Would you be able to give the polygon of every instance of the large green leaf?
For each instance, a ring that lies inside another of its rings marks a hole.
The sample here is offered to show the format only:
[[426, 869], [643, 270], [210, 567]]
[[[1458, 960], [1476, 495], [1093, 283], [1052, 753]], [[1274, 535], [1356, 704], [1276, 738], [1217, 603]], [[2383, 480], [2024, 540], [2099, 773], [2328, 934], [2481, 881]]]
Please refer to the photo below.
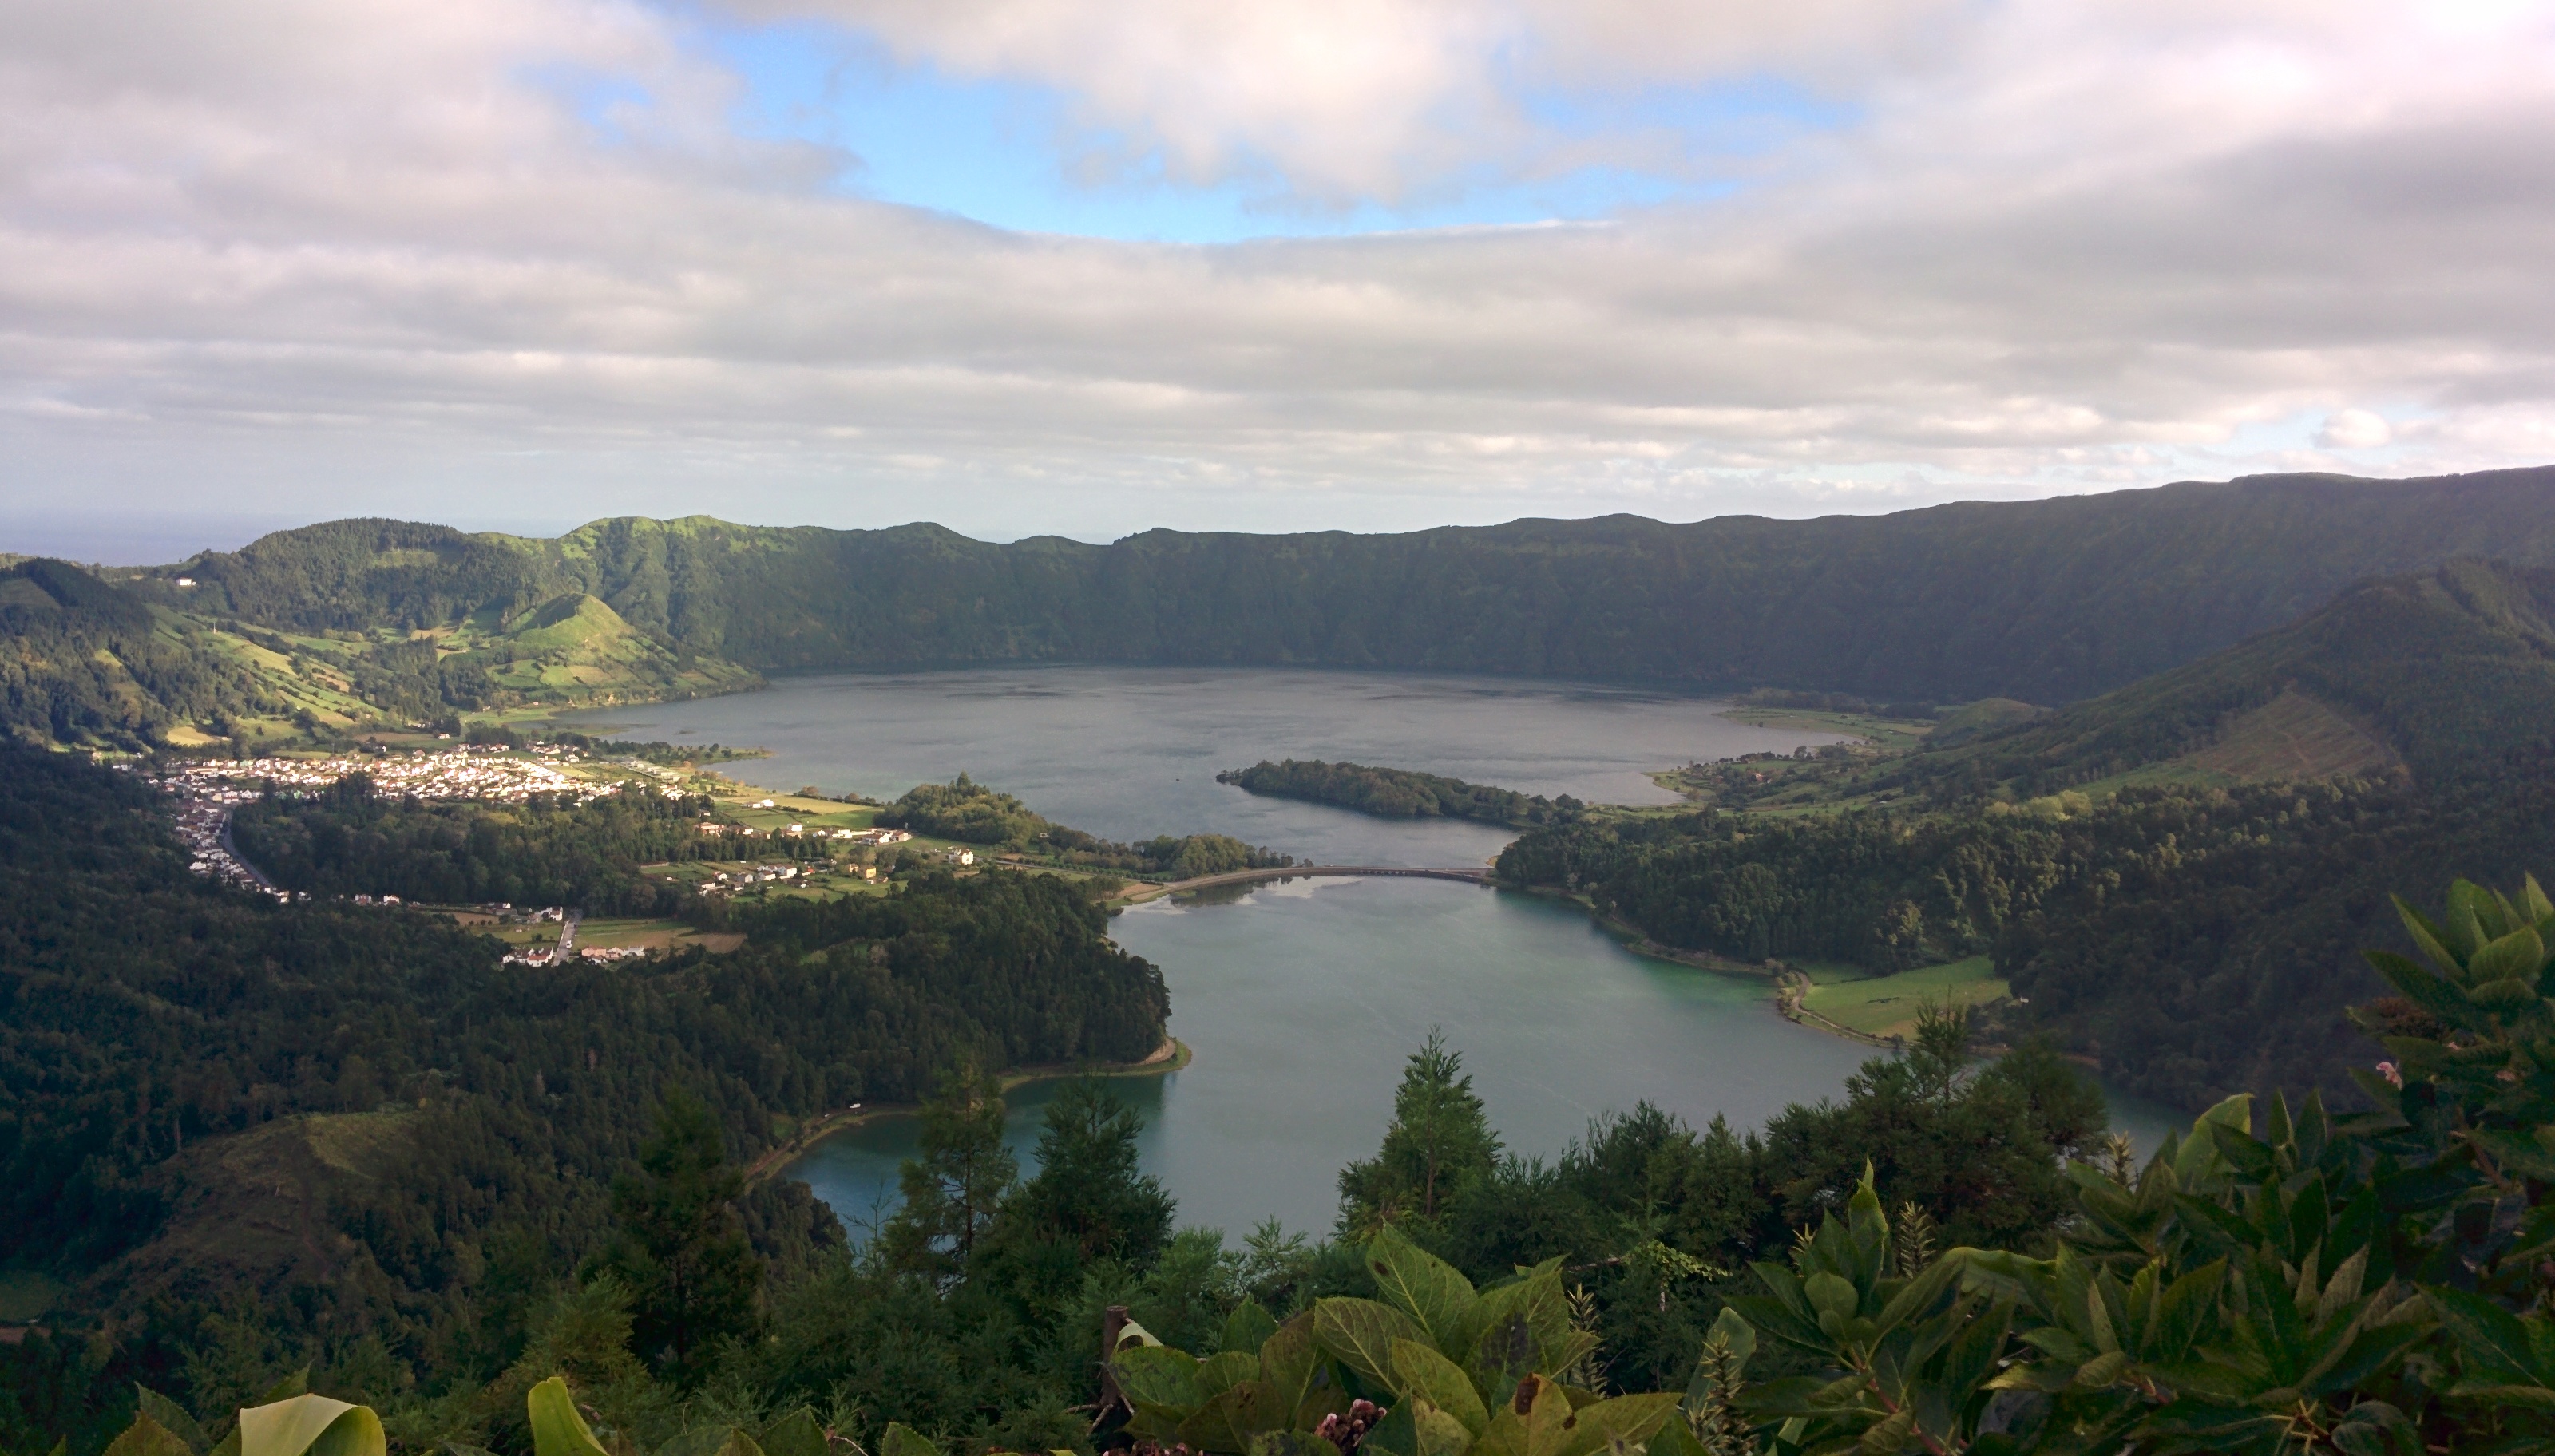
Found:
[[608, 1456], [576, 1408], [563, 1377], [553, 1376], [532, 1388], [527, 1395], [527, 1408], [538, 1456]]
[[1451, 1266], [1420, 1249], [1389, 1225], [1370, 1244], [1366, 1256], [1367, 1268], [1384, 1299], [1417, 1322], [1440, 1352], [1456, 1358], [1466, 1353], [1477, 1330], [1474, 1321], [1478, 1299], [1470, 1281]]
[[2524, 926], [2480, 947], [2468, 962], [2469, 983], [2478, 993], [2491, 983], [2502, 980], [2521, 980], [2531, 989], [2546, 962], [2546, 948], [2534, 929]]
[[241, 1456], [386, 1456], [386, 1436], [378, 1416], [369, 1408], [305, 1393], [278, 1402], [244, 1409], [240, 1412]]
[[[1489, 1420], [1490, 1411], [1466, 1372], [1430, 1345], [1405, 1339], [1397, 1341], [1391, 1349], [1392, 1387], [1400, 1398], [1420, 1398], [1461, 1422], [1469, 1438], [1480, 1434]], [[1426, 1430], [1420, 1432], [1424, 1442]]]
[[1222, 1453], [1244, 1453], [1259, 1436], [1289, 1429], [1293, 1413], [1278, 1397], [1273, 1388], [1257, 1380], [1248, 1380], [1212, 1394], [1197, 1410], [1175, 1428], [1177, 1439], [1199, 1450]]
[[1522, 1418], [1524, 1456], [1568, 1456], [1576, 1428], [1576, 1411], [1564, 1388], [1540, 1375], [1529, 1374], [1521, 1380], [1506, 1407]]
[[1208, 1393], [1200, 1390], [1196, 1378], [1199, 1362], [1184, 1352], [1158, 1345], [1124, 1348], [1110, 1363], [1120, 1391], [1137, 1405], [1186, 1413], [1202, 1402]]
[[1257, 1353], [1279, 1328], [1278, 1321], [1254, 1299], [1246, 1298], [1228, 1318], [1223, 1329], [1220, 1347], [1225, 1352]]
[[1194, 1375], [1195, 1389], [1202, 1397], [1211, 1397], [1217, 1393], [1258, 1377], [1260, 1362], [1256, 1352], [1225, 1351], [1199, 1362]]
[[1617, 1442], [1634, 1447], [1645, 1442], [1672, 1416], [1682, 1396], [1670, 1392], [1622, 1395], [1577, 1407], [1563, 1422], [1564, 1440], [1554, 1456], [1586, 1456]]
[[1260, 1342], [1260, 1378], [1288, 1404], [1300, 1402], [1321, 1364], [1321, 1343], [1313, 1334], [1313, 1313], [1307, 1310], [1270, 1332], [1270, 1338]]
[[1390, 1388], [1393, 1342], [1399, 1338], [1426, 1342], [1426, 1332], [1396, 1308], [1375, 1301], [1334, 1296], [1316, 1301], [1313, 1329], [1323, 1349], [1361, 1375]]
[[139, 1412], [132, 1423], [105, 1448], [104, 1456], [194, 1456], [183, 1440], [154, 1419], [148, 1412]]
[[146, 1387], [137, 1386], [138, 1409], [197, 1453], [205, 1450], [211, 1443], [196, 1420], [175, 1401]]
[[830, 1456], [830, 1449], [822, 1426], [809, 1408], [802, 1407], [766, 1424], [755, 1439], [766, 1456]]
[[1415, 1434], [1415, 1456], [1462, 1456], [1473, 1443], [1476, 1434], [1459, 1417], [1424, 1399], [1414, 1399], [1412, 1403]]
[[2548, 1389], [2551, 1384], [2527, 1323], [2491, 1300], [2468, 1291], [2449, 1288], [2427, 1288], [2425, 1292], [2439, 1312], [2444, 1326], [2456, 1339], [2468, 1378], [2466, 1385]]
[[2218, 1171], [2223, 1164], [2214, 1131], [2220, 1127], [2241, 1135], [2250, 1135], [2251, 1094], [2240, 1093], [2226, 1098], [2206, 1111], [2193, 1125], [2191, 1134], [2179, 1150], [2175, 1164], [2176, 1176], [2184, 1187], [2196, 1186], [2201, 1180]]
[[878, 1456], [942, 1456], [935, 1443], [900, 1422], [890, 1422], [880, 1440]]
[[[1478, 1349], [1484, 1336], [1514, 1319], [1522, 1319], [1533, 1344], [1548, 1349], [1557, 1348], [1571, 1329], [1569, 1304], [1561, 1288], [1560, 1261], [1556, 1257], [1516, 1277], [1481, 1290], [1473, 1317], [1472, 1348]], [[1451, 1356], [1466, 1357], [1467, 1351], [1447, 1351]]]

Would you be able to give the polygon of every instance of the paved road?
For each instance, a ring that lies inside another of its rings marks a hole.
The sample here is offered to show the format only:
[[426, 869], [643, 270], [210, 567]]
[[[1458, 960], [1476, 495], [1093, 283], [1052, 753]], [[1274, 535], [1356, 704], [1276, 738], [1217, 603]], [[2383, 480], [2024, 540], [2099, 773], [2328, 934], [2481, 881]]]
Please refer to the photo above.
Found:
[[262, 888], [271, 893], [281, 893], [279, 889], [269, 878], [238, 851], [233, 838], [230, 814], [226, 809], [222, 815], [219, 845], [233, 862]]

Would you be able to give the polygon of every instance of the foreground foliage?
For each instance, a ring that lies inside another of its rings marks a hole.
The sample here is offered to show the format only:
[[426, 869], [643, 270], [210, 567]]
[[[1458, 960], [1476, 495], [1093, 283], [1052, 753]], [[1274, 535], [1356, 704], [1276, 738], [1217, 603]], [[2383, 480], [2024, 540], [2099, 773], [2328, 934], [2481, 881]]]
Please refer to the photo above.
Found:
[[[1592, 1341], [1569, 1325], [1556, 1260], [1482, 1290], [1388, 1228], [1366, 1250], [1382, 1302], [1327, 1299], [1258, 1344], [1199, 1358], [1123, 1342], [1112, 1363], [1141, 1436], [1218, 1453], [1264, 1452], [1362, 1397], [1390, 1409], [1363, 1442], [1391, 1456], [1584, 1452], [1646, 1441], [1654, 1452], [2543, 1452], [2555, 1445], [2555, 1324], [2544, 1309], [2555, 1243], [2555, 1006], [2548, 948], [2555, 910], [2531, 880], [2515, 903], [2460, 882], [2440, 921], [2401, 908], [2424, 958], [2372, 956], [2399, 995], [2364, 1014], [2391, 1055], [2361, 1079], [2373, 1110], [2337, 1119], [2313, 1095], [2296, 1110], [2274, 1098], [2257, 1118], [2244, 1096], [2216, 1107], [2137, 1169], [2074, 1164], [2075, 1207], [2042, 1248], [1928, 1250], [1914, 1207], [1893, 1223], [1868, 1174], [1844, 1209], [1803, 1230], [1788, 1259], [1754, 1265], [1755, 1291], [1732, 1297], [1685, 1391], [1608, 1398], [1566, 1380]], [[1790, 1352], [1801, 1372], [1749, 1385], [1745, 1365], [1773, 1348]]]

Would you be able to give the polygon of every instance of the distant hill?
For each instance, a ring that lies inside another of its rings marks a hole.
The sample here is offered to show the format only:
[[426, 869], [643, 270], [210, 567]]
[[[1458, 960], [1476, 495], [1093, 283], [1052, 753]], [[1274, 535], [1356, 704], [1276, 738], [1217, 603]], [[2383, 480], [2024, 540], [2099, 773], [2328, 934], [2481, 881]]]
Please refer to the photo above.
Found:
[[1677, 526], [1626, 516], [1374, 536], [1147, 533], [1100, 546], [1048, 537], [987, 545], [926, 524], [875, 531], [741, 527], [705, 518], [602, 520], [551, 542], [386, 521], [346, 521], [301, 529], [134, 578], [174, 607], [180, 570], [199, 581], [184, 606], [296, 631], [496, 627], [564, 594], [588, 594], [670, 652], [772, 671], [1056, 660], [1392, 667], [1852, 692], [1880, 699], [2076, 701], [2188, 663], [2315, 611], [2351, 582], [2479, 554], [2555, 567], [2555, 467], [2397, 481], [2290, 474], [2018, 503], [1953, 505], [1882, 516], [1786, 521], [1736, 516]]
[[251, 745], [300, 733], [447, 718], [459, 710], [532, 704], [582, 705], [696, 695], [755, 686], [761, 678], [734, 664], [684, 655], [623, 621], [606, 603], [580, 593], [564, 594], [513, 616], [417, 636], [397, 626], [311, 631], [273, 628], [178, 608], [203, 603], [171, 583], [110, 582], [67, 562], [35, 557], [0, 569], [0, 734], [28, 741], [131, 749], [160, 745], [196, 746], [227, 736]]
[[[2051, 500], [1790, 522], [1737, 517], [1676, 526], [1623, 516], [1379, 536], [1144, 534], [1103, 546], [1044, 537], [994, 546], [923, 524], [873, 533], [617, 518], [548, 541], [390, 521], [342, 521], [291, 531], [170, 567], [95, 575], [61, 562], [24, 561], [0, 570], [0, 707], [8, 727], [58, 741], [143, 741], [245, 722], [250, 736], [516, 705], [609, 703], [737, 690], [772, 672], [1043, 661], [1316, 666], [1485, 672], [1859, 694], [1879, 700], [2011, 701], [1944, 724], [1943, 746], [1969, 735], [2003, 772], [2073, 776], [2086, 765], [2142, 763], [2225, 736], [2208, 771], [2239, 780], [2286, 761], [2382, 768], [2392, 742], [2353, 704], [2383, 686], [2309, 688], [2246, 732], [2219, 733], [2229, 711], [2270, 706], [2267, 675], [2176, 679], [2109, 717], [2070, 717], [2005, 736], [2028, 707], [2083, 700], [2188, 665], [2304, 617], [2356, 582], [2488, 553], [2524, 567], [2555, 566], [2555, 467], [2407, 481], [2284, 475]], [[2028, 742], [2039, 767], [2013, 770], [2009, 751]]]
[[248, 675], [178, 618], [65, 562], [34, 557], [0, 569], [0, 734], [27, 740], [131, 745], [158, 740], [174, 725], [244, 707], [257, 693]]
[[2136, 774], [2217, 782], [2263, 782], [2383, 773], [2402, 765], [2424, 780], [2444, 778], [2472, 763], [2494, 760], [2555, 735], [2555, 570], [2469, 559], [2356, 586], [2316, 614], [2217, 654], [2042, 717], [2008, 723], [1907, 761], [1909, 781], [2008, 786], [2032, 794]]

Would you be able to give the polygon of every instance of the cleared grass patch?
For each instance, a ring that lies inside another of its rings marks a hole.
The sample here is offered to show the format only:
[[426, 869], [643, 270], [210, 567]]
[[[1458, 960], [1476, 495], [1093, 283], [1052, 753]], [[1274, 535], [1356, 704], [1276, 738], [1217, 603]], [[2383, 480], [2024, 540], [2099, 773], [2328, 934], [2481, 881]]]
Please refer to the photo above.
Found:
[[2213, 744], [2184, 756], [2183, 762], [2249, 783], [2317, 779], [2380, 773], [2398, 766], [2401, 760], [2388, 744], [2336, 710], [2291, 688], [2264, 705], [2229, 721]]
[[1890, 976], [1827, 980], [1819, 970], [1810, 970], [1812, 986], [1804, 1003], [1806, 1009], [1851, 1030], [1877, 1036], [1913, 1036], [1919, 1005], [1927, 1001], [1960, 1006], [1983, 1006], [2007, 999], [2010, 995], [2008, 983], [1994, 975], [1988, 957], [1982, 955], [1950, 963], [1913, 969]]
[[683, 945], [700, 945], [713, 950], [731, 950], [744, 937], [730, 933], [704, 933], [682, 922], [669, 918], [588, 918], [580, 922], [576, 948], [638, 948], [660, 953]]

